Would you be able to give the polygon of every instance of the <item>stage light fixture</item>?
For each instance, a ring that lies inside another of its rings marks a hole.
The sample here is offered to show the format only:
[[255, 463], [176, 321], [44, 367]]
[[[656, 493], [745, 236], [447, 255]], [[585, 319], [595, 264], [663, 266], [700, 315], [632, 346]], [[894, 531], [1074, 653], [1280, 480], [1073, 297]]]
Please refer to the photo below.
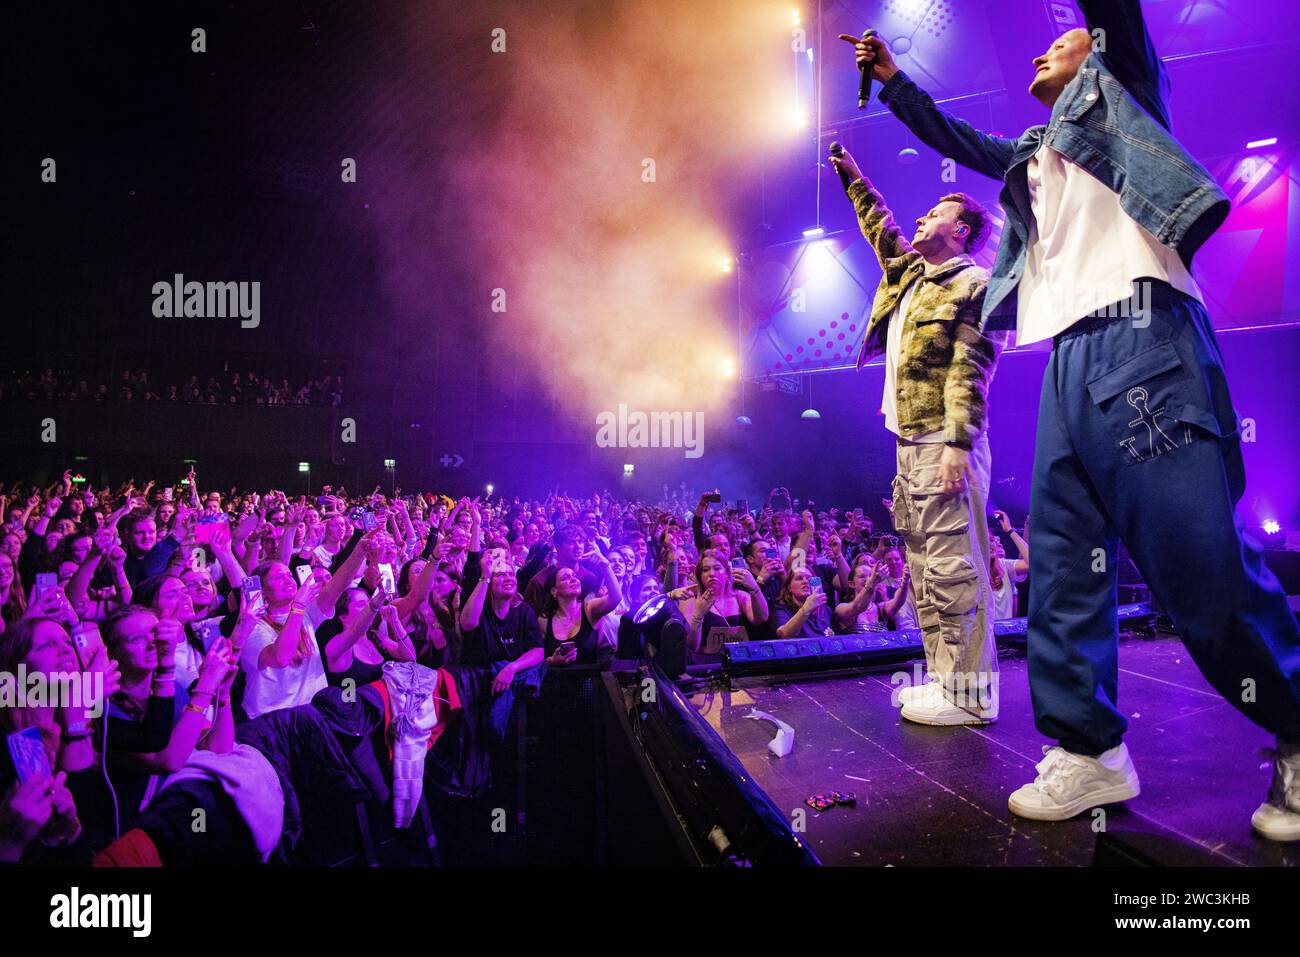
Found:
[[618, 657], [628, 659], [640, 658], [643, 654], [652, 655], [668, 677], [675, 677], [684, 673], [687, 665], [686, 642], [688, 631], [686, 619], [677, 602], [662, 594], [651, 597], [631, 615], [625, 616], [624, 620], [631, 619], [633, 628], [620, 631]]
[[1262, 523], [1262, 528], [1265, 533], [1270, 536], [1277, 536], [1281, 531], [1281, 527], [1279, 522], [1274, 519], [1268, 519]]
[[733, 263], [732, 259], [727, 256], [722, 257], [720, 262], [721, 268], [724, 273], [728, 273], [732, 270]]
[[395, 459], [389, 458], [383, 459], [383, 464], [385, 468], [390, 470], [395, 468]]
[[801, 419], [820, 419], [821, 417], [819, 411], [811, 407], [804, 410], [801, 414]]
[[1250, 141], [1246, 145], [1246, 149], [1253, 149], [1276, 145], [1278, 141], [1277, 136], [1268, 138]]
[[485, 492], [489, 495], [493, 494], [494, 490], [494, 486], [491, 482], [485, 485]]
[[631, 476], [634, 472], [634, 464], [630, 463], [625, 463], [623, 466], [623, 472], [624, 476]]
[[301, 473], [308, 473], [310, 470], [310, 466], [308, 462], [303, 461], [298, 463], [298, 471]]
[[812, 228], [803, 230], [802, 236], [807, 239], [822, 237], [826, 231], [820, 225]]
[[752, 426], [753, 424], [752, 419], [748, 416], [743, 414], [737, 416], [735, 420], [738, 425], [745, 426]]

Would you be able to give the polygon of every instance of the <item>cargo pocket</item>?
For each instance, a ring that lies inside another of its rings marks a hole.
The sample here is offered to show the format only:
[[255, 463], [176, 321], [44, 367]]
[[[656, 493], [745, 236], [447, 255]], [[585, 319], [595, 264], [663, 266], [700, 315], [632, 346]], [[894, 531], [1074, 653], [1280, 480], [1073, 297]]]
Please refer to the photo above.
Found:
[[901, 535], [905, 535], [911, 530], [910, 513], [910, 504], [907, 492], [907, 484], [901, 475], [896, 475], [893, 481], [892, 512], [894, 529]]
[[966, 556], [932, 559], [927, 562], [925, 576], [927, 593], [931, 602], [941, 616], [965, 615], [975, 608], [979, 591], [978, 577], [975, 568]]
[[1198, 411], [1189, 402], [1193, 390], [1190, 377], [1175, 347], [1166, 342], [1133, 357], [1088, 382], [1088, 392], [1103, 417], [1106, 428], [1114, 443], [1115, 454], [1126, 464], [1137, 465], [1175, 451], [1192, 441], [1191, 423], [1180, 420], [1180, 415]]
[[920, 481], [907, 490], [912, 500], [920, 530], [928, 537], [934, 535], [965, 535], [970, 525], [970, 510], [969, 495], [967, 491], [949, 495], [944, 494], [938, 468], [917, 472], [915, 477]]

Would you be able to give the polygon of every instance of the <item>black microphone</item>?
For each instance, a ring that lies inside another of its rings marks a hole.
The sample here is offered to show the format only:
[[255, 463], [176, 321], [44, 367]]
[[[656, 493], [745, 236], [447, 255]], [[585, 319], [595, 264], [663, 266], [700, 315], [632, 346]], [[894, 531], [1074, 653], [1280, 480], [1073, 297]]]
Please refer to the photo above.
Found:
[[[842, 157], [844, 154], [844, 147], [837, 141], [833, 141], [829, 147], [830, 154], [835, 157]], [[842, 167], [836, 167], [838, 173], [846, 192], [851, 182], [848, 172]]]
[[[864, 62], [861, 66], [861, 76], [858, 100], [858, 109], [865, 109], [871, 95], [872, 73], [873, 62]], [[862, 41], [879, 35], [875, 29], [868, 29], [862, 33]]]

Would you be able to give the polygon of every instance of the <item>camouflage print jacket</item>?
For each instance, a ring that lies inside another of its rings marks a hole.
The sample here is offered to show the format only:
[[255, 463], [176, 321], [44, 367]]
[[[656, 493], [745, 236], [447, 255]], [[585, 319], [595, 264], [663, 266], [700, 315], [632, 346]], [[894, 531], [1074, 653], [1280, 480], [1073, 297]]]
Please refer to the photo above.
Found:
[[967, 257], [957, 257], [939, 266], [931, 266], [915, 251], [895, 222], [880, 193], [860, 179], [848, 188], [863, 234], [874, 250], [883, 270], [857, 366], [885, 352], [889, 322], [904, 292], [914, 281], [920, 284], [912, 295], [902, 334], [899, 367], [896, 371], [898, 425], [903, 437], [942, 431], [946, 443], [967, 449], [987, 426], [987, 398], [999, 351], [993, 339], [979, 331], [981, 309], [989, 274]]

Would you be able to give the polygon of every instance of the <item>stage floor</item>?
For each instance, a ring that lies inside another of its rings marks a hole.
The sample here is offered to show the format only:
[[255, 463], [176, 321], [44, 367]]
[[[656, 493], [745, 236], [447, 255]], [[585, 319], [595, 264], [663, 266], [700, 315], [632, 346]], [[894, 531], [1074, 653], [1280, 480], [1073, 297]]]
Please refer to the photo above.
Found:
[[[1097, 842], [1090, 814], [1056, 824], [1012, 818], [1005, 803], [1011, 791], [1032, 779], [1045, 740], [1033, 727], [1024, 656], [1002, 658], [1000, 721], [988, 727], [935, 728], [905, 723], [891, 704], [889, 673], [741, 680], [732, 692], [699, 693], [690, 700], [783, 813], [806, 810], [808, 844], [826, 865], [1089, 865]], [[1120, 704], [1130, 721], [1126, 741], [1141, 779], [1142, 794], [1125, 805], [1106, 807], [1106, 828], [1111, 832], [1154, 832], [1199, 849], [1221, 865], [1300, 866], [1300, 843], [1277, 844], [1254, 837], [1248, 818], [1266, 794], [1271, 772], [1257, 752], [1274, 741], [1213, 692], [1175, 637], [1129, 638], [1120, 643]], [[778, 760], [767, 749], [774, 725], [744, 718], [754, 708], [770, 713], [795, 728], [794, 752]], [[832, 790], [855, 792], [858, 804], [817, 812], [803, 803], [810, 794]]]

